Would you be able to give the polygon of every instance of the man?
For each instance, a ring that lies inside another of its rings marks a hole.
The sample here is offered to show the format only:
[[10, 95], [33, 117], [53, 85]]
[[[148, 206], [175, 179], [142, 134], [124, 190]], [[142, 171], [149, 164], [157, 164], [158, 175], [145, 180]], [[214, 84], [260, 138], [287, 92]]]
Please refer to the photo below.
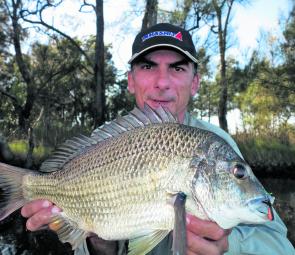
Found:
[[[129, 62], [132, 66], [128, 76], [128, 91], [135, 96], [137, 106], [143, 108], [145, 102], [154, 109], [161, 105], [169, 109], [178, 119], [180, 123], [203, 128], [213, 131], [226, 140], [241, 155], [235, 143], [229, 135], [219, 128], [205, 122], [192, 118], [187, 112], [187, 106], [190, 98], [196, 94], [199, 87], [199, 77], [197, 73], [197, 65], [196, 52], [190, 35], [187, 31], [169, 24], [158, 24], [138, 34], [133, 44], [132, 57]], [[240, 225], [230, 230], [221, 229], [216, 223], [202, 220], [187, 214], [187, 234], [188, 254], [246, 254], [294, 254], [294, 249], [286, 237], [286, 228], [276, 213], [275, 220], [262, 225]], [[27, 228], [33, 231], [49, 223], [51, 214], [61, 210], [48, 201], [39, 200], [28, 204], [22, 208], [22, 215], [29, 218], [27, 222]], [[171, 247], [171, 235], [160, 243], [150, 254], [169, 254]], [[88, 254], [86, 244], [75, 253]], [[117, 249], [122, 250], [122, 245], [116, 245]], [[102, 247], [101, 241], [96, 245]], [[116, 244], [111, 243], [111, 248]], [[105, 249], [108, 249], [106, 244]]]

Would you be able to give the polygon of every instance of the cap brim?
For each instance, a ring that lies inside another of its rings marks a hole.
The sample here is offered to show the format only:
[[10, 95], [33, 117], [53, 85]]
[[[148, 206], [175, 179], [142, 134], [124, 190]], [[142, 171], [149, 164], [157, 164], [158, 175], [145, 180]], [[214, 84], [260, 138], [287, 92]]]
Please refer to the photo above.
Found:
[[176, 49], [185, 55], [195, 63], [198, 63], [197, 59], [189, 53], [189, 52], [182, 49], [181, 48], [174, 45], [168, 44], [157, 44], [146, 48], [143, 50], [139, 52], [134, 54], [128, 62], [128, 64], [131, 64], [134, 60], [147, 51], [151, 49], [157, 48], [160, 47], [167, 47]]

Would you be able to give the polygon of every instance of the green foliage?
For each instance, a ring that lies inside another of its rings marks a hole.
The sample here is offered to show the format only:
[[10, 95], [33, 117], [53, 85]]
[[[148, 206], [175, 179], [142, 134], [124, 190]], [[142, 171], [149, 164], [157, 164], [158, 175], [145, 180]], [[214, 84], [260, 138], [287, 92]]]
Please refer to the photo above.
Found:
[[268, 90], [262, 86], [259, 82], [253, 82], [246, 91], [239, 94], [235, 98], [241, 110], [243, 117], [243, 125], [246, 130], [252, 130], [258, 134], [269, 133], [273, 131], [277, 127], [279, 123], [286, 122], [286, 119], [283, 118], [283, 114], [284, 110], [280, 106], [278, 98], [273, 95], [270, 90]]
[[291, 126], [290, 126], [276, 132], [278, 133], [271, 135], [260, 135], [241, 133], [235, 135], [235, 139], [240, 149], [246, 160], [251, 166], [265, 168], [274, 168], [279, 166], [284, 167], [295, 166], [295, 128]]
[[[33, 44], [31, 55], [26, 56], [26, 63], [30, 66], [34, 79], [34, 89], [37, 96], [30, 116], [30, 121], [33, 128], [36, 143], [43, 142], [43, 143], [54, 147], [69, 137], [78, 133], [89, 134], [92, 129], [93, 120], [90, 112], [93, 94], [91, 87], [93, 83], [94, 77], [91, 66], [86, 62], [84, 56], [68, 41], [56, 37], [51, 40], [49, 44], [41, 44], [37, 42]], [[0, 116], [2, 120], [0, 123], [0, 128], [5, 136], [10, 140], [16, 138], [25, 138], [27, 134], [20, 134], [16, 110], [14, 106], [12, 98], [4, 96], [0, 103]], [[14, 63], [14, 59], [10, 59], [6, 66], [13, 67], [13, 75], [10, 77], [5, 90], [15, 97], [19, 104], [24, 105], [26, 96], [26, 86], [23, 82], [18, 70]], [[111, 60], [112, 56], [106, 46], [106, 60], [105, 77], [106, 89], [111, 88], [116, 81], [116, 70]], [[90, 56], [94, 55], [94, 41], [92, 37], [84, 42], [77, 40], [75, 41], [88, 51]]]
[[7, 35], [9, 25], [8, 24], [8, 13], [6, 9], [5, 7], [4, 9], [4, 1], [2, 0], [0, 0], [0, 56], [5, 55], [3, 54], [7, 55], [8, 54], [8, 50], [7, 48], [8, 44]]
[[[8, 144], [10, 149], [14, 155], [18, 158], [26, 158], [28, 152], [29, 146], [27, 141], [25, 140], [14, 140]], [[46, 158], [52, 153], [52, 148], [42, 146], [44, 145], [39, 145], [35, 147], [33, 151], [33, 157], [35, 161], [37, 164]]]
[[[89, 134], [93, 128], [92, 124], [91, 105], [94, 99], [93, 86], [93, 68], [77, 48], [66, 40], [52, 34], [51, 40], [47, 44], [33, 43], [29, 53], [25, 56], [25, 64], [29, 66], [34, 82], [34, 89], [37, 95], [30, 118], [30, 122], [34, 130], [34, 137], [36, 144], [41, 143], [47, 146], [54, 147], [66, 139], [79, 133]], [[226, 58], [226, 79], [228, 83], [228, 109], [240, 109], [243, 116], [244, 131], [253, 134], [262, 135], [266, 133], [272, 136], [280, 129], [287, 126], [295, 111], [295, 90], [294, 75], [295, 71], [294, 48], [295, 23], [293, 10], [286, 25], [284, 33], [285, 41], [281, 43], [282, 63], [274, 65], [266, 51], [255, 50], [247, 64], [241, 68], [235, 59]], [[0, 129], [10, 141], [26, 137], [27, 134], [19, 135], [18, 115], [15, 100], [22, 107], [25, 103], [27, 90], [16, 64], [14, 56], [7, 54], [9, 34], [8, 16], [0, 0], [0, 63], [1, 67], [0, 78], [0, 89], [4, 89], [7, 94], [1, 94], [0, 107]], [[220, 74], [213, 78], [209, 68], [210, 58], [208, 44], [202, 44], [197, 53], [199, 61], [198, 73], [201, 74], [201, 86], [198, 94], [190, 106], [190, 110], [194, 112], [199, 118], [210, 117], [217, 114], [220, 90]], [[105, 57], [105, 90], [107, 109], [107, 120], [111, 119], [132, 109], [134, 105], [134, 98], [127, 92], [127, 79], [118, 80], [117, 71], [114, 65], [110, 51], [110, 46], [106, 46]], [[186, 1], [177, 1], [175, 10], [171, 12], [159, 10], [159, 21], [171, 22], [187, 28], [197, 29], [197, 25], [202, 26], [206, 20], [209, 26], [217, 16], [213, 12], [212, 1]], [[85, 51], [91, 62], [95, 60], [95, 36], [90, 36], [83, 41], [76, 38], [75, 42]], [[194, 39], [197, 45], [196, 35]], [[216, 47], [216, 38], [214, 42]]]
[[295, 4], [293, 7], [293, 10], [291, 11], [289, 19], [286, 25], [285, 31], [283, 33], [286, 41], [282, 44], [282, 48], [286, 58], [286, 62], [293, 67], [293, 71], [294, 69], [295, 63]]
[[109, 120], [113, 119], [119, 115], [123, 115], [127, 114], [127, 112], [131, 111], [135, 104], [135, 101], [134, 96], [129, 93], [127, 89], [127, 81], [128, 80], [124, 79], [120, 81], [119, 81], [115, 84], [112, 85], [114, 86], [109, 86], [107, 91], [106, 92], [107, 103], [108, 113], [108, 120]]
[[218, 104], [219, 86], [214, 82], [208, 81], [210, 80], [202, 80], [200, 86], [199, 91], [195, 97], [193, 102], [190, 107], [190, 111], [194, 113], [194, 115], [201, 119], [205, 117], [206, 117], [210, 120], [212, 116], [217, 114]]

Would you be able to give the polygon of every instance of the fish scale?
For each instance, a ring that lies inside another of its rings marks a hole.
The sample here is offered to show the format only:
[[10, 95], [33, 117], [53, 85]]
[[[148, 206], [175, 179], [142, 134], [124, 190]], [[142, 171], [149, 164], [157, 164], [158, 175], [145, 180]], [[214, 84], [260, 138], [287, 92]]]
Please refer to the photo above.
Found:
[[[102, 238], [110, 240], [130, 239], [130, 254], [145, 254], [161, 241], [174, 227], [174, 215], [173, 200], [179, 192], [186, 194], [186, 211], [198, 217], [217, 222], [222, 228], [230, 228], [242, 222], [259, 223], [269, 220], [263, 206], [271, 205], [271, 199], [253, 174], [250, 168], [224, 140], [212, 132], [179, 124], [170, 113], [162, 109], [155, 111], [149, 108], [142, 110], [136, 108], [128, 115], [106, 124], [96, 130], [90, 138], [82, 136], [66, 142], [42, 165], [41, 170], [49, 173], [37, 174], [33, 172], [11, 167], [0, 163], [0, 179], [0, 185], [16, 193], [5, 201], [0, 201], [0, 220], [24, 203], [38, 198], [50, 200], [64, 211], [54, 216], [49, 226], [57, 232], [61, 241], [71, 243], [75, 249], [89, 233], [95, 233]], [[240, 167], [245, 175], [234, 176], [234, 167]], [[24, 190], [19, 191], [20, 186]]]

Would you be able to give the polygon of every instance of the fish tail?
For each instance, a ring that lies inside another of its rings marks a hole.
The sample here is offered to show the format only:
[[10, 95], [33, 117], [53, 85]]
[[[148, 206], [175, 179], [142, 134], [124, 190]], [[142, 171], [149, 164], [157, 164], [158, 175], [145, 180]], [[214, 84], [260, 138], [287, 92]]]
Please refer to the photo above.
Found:
[[2, 220], [16, 210], [23, 206], [26, 201], [24, 198], [22, 188], [23, 176], [29, 173], [24, 169], [16, 167], [2, 163], [0, 163], [0, 220]]

